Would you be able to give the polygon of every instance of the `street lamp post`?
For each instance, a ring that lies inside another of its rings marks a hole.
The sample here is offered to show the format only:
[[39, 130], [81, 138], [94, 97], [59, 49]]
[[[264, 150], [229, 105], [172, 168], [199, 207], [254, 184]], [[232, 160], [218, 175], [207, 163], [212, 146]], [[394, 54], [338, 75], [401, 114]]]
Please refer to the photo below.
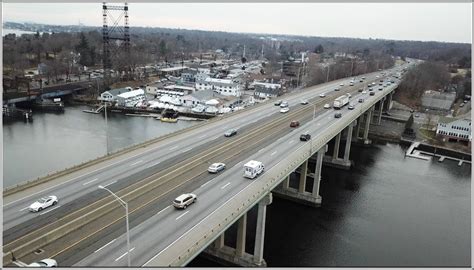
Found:
[[107, 101], [103, 104], [105, 104], [105, 109], [104, 107], [105, 113], [105, 120], [106, 142], [106, 153], [108, 156], [109, 152], [109, 146], [108, 131], [108, 127], [107, 110]]
[[126, 213], [126, 221], [127, 239], [127, 251], [128, 263], [128, 267], [132, 266], [131, 265], [130, 254], [130, 243], [129, 224], [129, 218], [128, 203], [124, 201], [110, 190], [100, 185], [98, 187], [99, 189], [103, 189], [107, 191], [113, 195], [125, 209]]

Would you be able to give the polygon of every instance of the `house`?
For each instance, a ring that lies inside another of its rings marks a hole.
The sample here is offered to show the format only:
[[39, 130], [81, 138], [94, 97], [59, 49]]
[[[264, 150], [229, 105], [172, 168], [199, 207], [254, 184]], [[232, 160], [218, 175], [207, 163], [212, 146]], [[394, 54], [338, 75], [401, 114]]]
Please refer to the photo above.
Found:
[[436, 135], [444, 139], [448, 139], [450, 141], [460, 141], [471, 142], [472, 138], [471, 129], [471, 119], [460, 119], [444, 117], [441, 117], [439, 121], [437, 126]]
[[181, 76], [182, 72], [186, 71], [188, 68], [187, 66], [183, 66], [181, 67], [173, 67], [163, 68], [159, 69], [159, 75], [162, 76], [172, 76], [177, 77]]
[[131, 91], [127, 92], [117, 95], [116, 99], [117, 101], [117, 105], [122, 106], [129, 107], [133, 107], [144, 100], [146, 100], [145, 91], [142, 89], [138, 89]]
[[110, 102], [115, 101], [117, 100], [117, 96], [124, 93], [132, 91], [132, 88], [130, 87], [124, 87], [126, 88], [122, 88], [112, 89], [101, 93], [100, 97], [98, 97], [98, 100]]
[[280, 95], [281, 95], [281, 84], [268, 83], [262, 82], [255, 82], [252, 84], [255, 89], [254, 94], [255, 97], [263, 98], [270, 97], [276, 97]]

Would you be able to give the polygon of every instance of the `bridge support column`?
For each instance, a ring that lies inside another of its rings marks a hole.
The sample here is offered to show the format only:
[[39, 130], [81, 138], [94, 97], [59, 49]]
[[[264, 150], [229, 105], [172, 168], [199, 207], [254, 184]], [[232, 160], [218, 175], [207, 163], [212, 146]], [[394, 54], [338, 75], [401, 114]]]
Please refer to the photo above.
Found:
[[256, 229], [255, 240], [254, 251], [253, 262], [258, 266], [266, 266], [266, 263], [263, 258], [264, 240], [265, 233], [266, 211], [266, 206], [272, 203], [272, 194], [270, 191], [258, 204], [258, 212]]
[[238, 221], [237, 239], [236, 248], [236, 256], [242, 257], [243, 256], [245, 252], [246, 236], [247, 216], [246, 212]]
[[385, 110], [389, 111], [392, 107], [392, 102], [394, 91], [393, 91], [388, 95], [386, 108], [388, 108]]
[[321, 174], [322, 166], [325, 150], [325, 149], [321, 148], [317, 153], [317, 157], [315, 166], [314, 181], [313, 185], [312, 194], [316, 199], [316, 203], [317, 203], [321, 204], [322, 200], [322, 198], [319, 193], [321, 178]]
[[360, 117], [356, 120], [357, 122], [356, 130], [354, 135], [354, 139], [357, 140], [359, 139], [360, 130], [361, 122], [363, 118], [363, 115], [360, 115], [362, 116], [358, 116]]
[[283, 189], [287, 189], [289, 188], [289, 184], [291, 173], [283, 182]]
[[355, 122], [349, 124], [348, 129], [344, 154], [344, 163], [348, 163], [350, 164], [349, 158], [351, 145], [352, 139], [353, 126]]
[[300, 192], [304, 192], [306, 187], [307, 170], [308, 166], [308, 160], [306, 160], [300, 167], [300, 176], [298, 190]]
[[225, 233], [223, 232], [214, 242], [214, 247], [215, 249], [219, 249], [223, 247], [224, 247], [224, 242], [225, 244], [224, 239]]
[[364, 144], [370, 144], [371, 142], [368, 138], [370, 122], [371, 122], [372, 114], [374, 107], [372, 107], [372, 108], [368, 110], [366, 119], [365, 124], [363, 139], [364, 140]]
[[266, 215], [266, 206], [272, 203], [272, 193], [268, 192], [257, 205], [258, 209], [255, 238], [255, 245], [253, 254], [245, 252], [247, 223], [247, 212], [237, 221], [237, 236], [236, 247], [235, 249], [224, 244], [224, 231], [202, 254], [203, 256], [211, 260], [215, 261], [224, 265], [250, 267], [260, 266], [261, 267], [266, 267], [266, 263], [263, 256], [265, 229]]
[[337, 159], [339, 154], [340, 141], [341, 137], [342, 130], [337, 136], [336, 134], [335, 141], [333, 152], [332, 159]]
[[[290, 188], [285, 188], [285, 184], [283, 183], [283, 186], [279, 186], [272, 191], [274, 195], [282, 198], [297, 202], [303, 204], [315, 207], [320, 207], [322, 199], [319, 195], [320, 177], [322, 164], [325, 152], [327, 152], [328, 147], [326, 145], [317, 152], [315, 170], [315, 174], [307, 174], [307, 168], [308, 160], [306, 160], [301, 168], [300, 185], [297, 189], [289, 187]], [[305, 181], [307, 177], [314, 179], [313, 180], [313, 187], [311, 192], [308, 192], [301, 188], [302, 178], [303, 175], [307, 175], [304, 177]], [[283, 182], [287, 181], [286, 178]], [[313, 160], [313, 158], [310, 159]]]
[[381, 101], [380, 99], [379, 106], [378, 117], [377, 124], [379, 125], [381, 124], [381, 120], [384, 104], [386, 98], [384, 96], [384, 99], [383, 97]]

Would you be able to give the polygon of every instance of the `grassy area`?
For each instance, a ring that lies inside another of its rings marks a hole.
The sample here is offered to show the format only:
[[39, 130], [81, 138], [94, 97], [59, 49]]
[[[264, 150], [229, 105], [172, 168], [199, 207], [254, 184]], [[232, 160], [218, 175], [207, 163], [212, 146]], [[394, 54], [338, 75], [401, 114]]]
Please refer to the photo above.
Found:
[[426, 139], [434, 141], [436, 140], [436, 132], [431, 130], [424, 129], [420, 129], [418, 130], [419, 134], [420, 135]]

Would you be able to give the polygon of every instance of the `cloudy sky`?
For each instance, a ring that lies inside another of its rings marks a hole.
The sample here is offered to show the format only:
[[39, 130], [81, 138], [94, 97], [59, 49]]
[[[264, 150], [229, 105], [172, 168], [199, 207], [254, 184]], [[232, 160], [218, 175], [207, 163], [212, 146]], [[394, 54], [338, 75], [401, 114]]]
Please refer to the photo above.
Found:
[[[129, 3], [130, 26], [146, 26], [239, 32], [285, 34], [334, 37], [378, 38], [404, 40], [439, 41], [471, 43], [471, 3], [315, 3], [153, 3]], [[3, 3], [3, 21], [32, 22], [51, 24], [76, 24], [80, 22], [86, 25], [102, 26], [102, 15], [101, 3]]]

